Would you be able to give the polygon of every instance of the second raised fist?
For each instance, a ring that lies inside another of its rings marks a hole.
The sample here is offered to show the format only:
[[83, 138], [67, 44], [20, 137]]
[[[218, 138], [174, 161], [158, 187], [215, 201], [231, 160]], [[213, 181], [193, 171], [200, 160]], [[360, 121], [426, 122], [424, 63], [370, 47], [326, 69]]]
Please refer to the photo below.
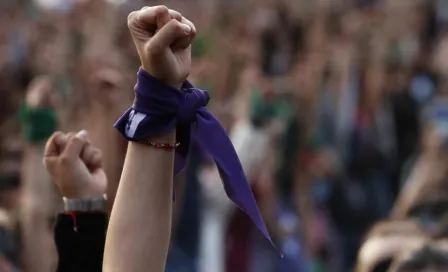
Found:
[[102, 161], [101, 151], [91, 144], [86, 131], [81, 131], [75, 134], [71, 133], [65, 134], [61, 132], [56, 132], [47, 142], [44, 155], [44, 164], [51, 175], [55, 183], [64, 197], [71, 199], [78, 199], [100, 197], [106, 192], [107, 186], [107, 179], [101, 165]]

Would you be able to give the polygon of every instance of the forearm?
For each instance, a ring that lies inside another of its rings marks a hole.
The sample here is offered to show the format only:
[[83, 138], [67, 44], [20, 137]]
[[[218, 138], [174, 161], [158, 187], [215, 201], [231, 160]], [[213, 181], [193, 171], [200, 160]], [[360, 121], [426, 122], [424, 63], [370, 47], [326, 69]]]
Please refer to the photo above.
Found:
[[428, 188], [428, 185], [433, 185], [438, 184], [445, 179], [445, 175], [446, 171], [441, 167], [434, 162], [426, 161], [421, 158], [419, 158], [405, 186], [401, 191], [396, 201], [391, 213], [391, 217], [398, 219], [404, 218], [408, 216], [409, 211], [421, 195], [422, 196], [425, 192], [425, 188]]
[[[107, 194], [107, 212], [110, 214], [117, 190], [123, 165], [127, 142], [121, 136], [116, 133], [114, 129], [110, 124], [114, 122], [116, 118], [116, 115], [109, 116], [110, 113], [108, 109], [96, 105], [89, 114], [96, 117], [90, 120], [84, 120], [81, 127], [87, 130], [92, 141], [102, 152], [103, 156], [103, 163], [102, 161], [103, 168], [106, 173], [108, 179]], [[122, 107], [117, 107], [116, 111], [121, 111]], [[127, 98], [122, 100], [126, 103], [129, 102]]]
[[[103, 268], [104, 272], [146, 271], [150, 268], [152, 272], [164, 271], [171, 231], [174, 157], [174, 150], [159, 149], [147, 145], [130, 142], [129, 144], [123, 171], [111, 216], [106, 242]], [[153, 139], [154, 142], [175, 142], [175, 133], [173, 132], [157, 139]]]
[[55, 192], [51, 183], [50, 177], [42, 164], [43, 144], [36, 144], [25, 147], [24, 157], [22, 173], [23, 187], [23, 202], [20, 215], [21, 219], [23, 243], [23, 258], [25, 271], [31, 271], [35, 272], [44, 271], [49, 271], [52, 267], [55, 256], [51, 254], [37, 254], [44, 249], [53, 248], [50, 219], [56, 210], [56, 201]]

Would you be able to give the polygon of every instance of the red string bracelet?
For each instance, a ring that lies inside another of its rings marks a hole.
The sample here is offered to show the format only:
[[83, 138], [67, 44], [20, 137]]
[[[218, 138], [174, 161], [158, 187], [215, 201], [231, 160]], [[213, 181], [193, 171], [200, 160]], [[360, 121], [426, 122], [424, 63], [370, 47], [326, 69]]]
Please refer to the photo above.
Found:
[[153, 147], [158, 148], [170, 149], [174, 149], [178, 147], [180, 144], [179, 142], [173, 143], [175, 144], [167, 143], [159, 143], [148, 141], [146, 143]]
[[76, 217], [77, 213], [73, 211], [72, 211], [70, 212], [69, 213], [69, 214], [72, 218], [73, 224], [73, 228], [74, 232], [77, 232], [78, 231], [78, 227]]
[[71, 216], [73, 225], [73, 230], [74, 232], [78, 232], [79, 228], [78, 229], [77, 215], [84, 214], [91, 214], [102, 213], [100, 212], [93, 211], [91, 212], [85, 212], [75, 211], [72, 211], [65, 213]]

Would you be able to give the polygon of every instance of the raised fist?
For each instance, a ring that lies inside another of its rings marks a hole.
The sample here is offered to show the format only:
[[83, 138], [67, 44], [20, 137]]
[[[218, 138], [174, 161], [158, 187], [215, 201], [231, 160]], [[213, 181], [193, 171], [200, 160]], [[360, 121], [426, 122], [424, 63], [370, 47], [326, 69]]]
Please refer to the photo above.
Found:
[[196, 34], [196, 30], [193, 24], [182, 16], [179, 12], [171, 10], [164, 6], [156, 6], [154, 7], [145, 7], [140, 10], [130, 13], [128, 17], [128, 26], [140, 58], [144, 70], [155, 77], [174, 87], [180, 87], [190, 73], [191, 67], [191, 44]]
[[53, 84], [51, 79], [47, 76], [41, 76], [34, 78], [28, 87], [26, 97], [26, 101], [28, 105], [32, 108], [42, 108], [53, 107], [53, 96], [52, 92]]
[[107, 178], [102, 168], [102, 156], [100, 150], [95, 147], [91, 144], [86, 131], [81, 131], [76, 134], [72, 133], [65, 134], [61, 132], [54, 133], [47, 142], [45, 149], [43, 161], [45, 166], [51, 175], [53, 180], [60, 190], [63, 196], [72, 199], [100, 197], [106, 192], [107, 186]]

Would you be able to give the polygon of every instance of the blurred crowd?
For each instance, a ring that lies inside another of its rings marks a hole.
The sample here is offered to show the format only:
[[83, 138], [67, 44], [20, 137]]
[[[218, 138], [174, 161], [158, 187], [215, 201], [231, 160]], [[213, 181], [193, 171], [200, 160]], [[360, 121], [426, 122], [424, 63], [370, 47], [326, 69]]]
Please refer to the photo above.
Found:
[[197, 86], [210, 92], [212, 99], [209, 106], [226, 127], [249, 179], [263, 216], [283, 258], [262, 238], [249, 221], [226, 197], [216, 170], [208, 157], [194, 143], [188, 169], [177, 179], [172, 246], [167, 268], [186, 272], [190, 266], [201, 272], [283, 272], [310, 271], [315, 272], [448, 271], [448, 193], [448, 0], [159, 0], [0, 0], [0, 272], [19, 271], [50, 272], [57, 259], [51, 232], [54, 214], [61, 210], [61, 201], [41, 163], [44, 138], [36, 138], [36, 133], [30, 133], [24, 108], [36, 106], [52, 110], [57, 118], [57, 125], [43, 124], [39, 129], [71, 131], [87, 129], [95, 143], [104, 153], [104, 167], [109, 180], [108, 195], [112, 206], [127, 144], [111, 126], [132, 101], [139, 60], [127, 30], [126, 19], [128, 13], [145, 5], [163, 4], [179, 11], [196, 25], [198, 35], [192, 47], [193, 69], [189, 79]]

